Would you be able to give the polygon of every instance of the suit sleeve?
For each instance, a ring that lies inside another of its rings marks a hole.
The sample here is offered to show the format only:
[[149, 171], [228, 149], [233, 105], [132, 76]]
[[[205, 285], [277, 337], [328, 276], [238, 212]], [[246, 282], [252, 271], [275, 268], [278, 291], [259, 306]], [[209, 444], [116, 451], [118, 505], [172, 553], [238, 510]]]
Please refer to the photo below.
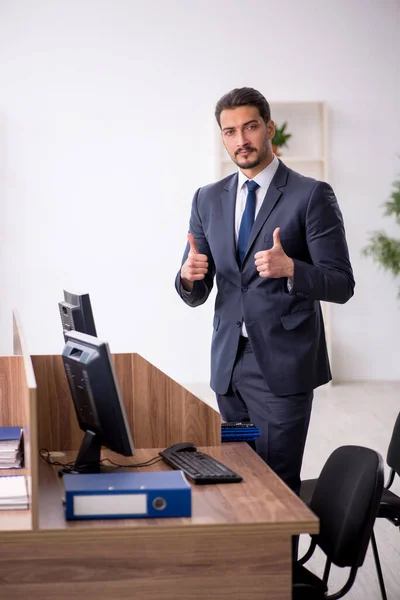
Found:
[[343, 304], [349, 300], [354, 293], [355, 283], [349, 257], [342, 215], [332, 188], [327, 183], [319, 182], [313, 187], [306, 212], [305, 223], [306, 237], [311, 264], [294, 259], [294, 271], [293, 286], [290, 293], [316, 300]]
[[[192, 292], [188, 292], [184, 290], [181, 283], [180, 270], [177, 274], [175, 281], [175, 287], [179, 295], [188, 306], [195, 307], [204, 303], [207, 299], [213, 287], [213, 283], [215, 272], [215, 266], [209, 245], [206, 238], [198, 209], [198, 199], [200, 191], [198, 190], [193, 199], [189, 228], [189, 232], [193, 234], [200, 254], [205, 254], [208, 258], [208, 262], [209, 266], [208, 271], [203, 280], [195, 281]], [[181, 265], [183, 265], [188, 256], [190, 247], [187, 242]]]

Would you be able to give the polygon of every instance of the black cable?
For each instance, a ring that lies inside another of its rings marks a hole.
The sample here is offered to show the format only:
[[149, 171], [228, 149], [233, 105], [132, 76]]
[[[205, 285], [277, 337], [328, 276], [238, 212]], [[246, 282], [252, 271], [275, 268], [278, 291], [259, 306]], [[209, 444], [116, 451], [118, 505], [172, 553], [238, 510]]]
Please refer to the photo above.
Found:
[[159, 456], [155, 456], [150, 459], [149, 460], [142, 463], [128, 464], [124, 464], [126, 465], [116, 463], [110, 459], [108, 458], [102, 459], [100, 462], [102, 463], [106, 461], [110, 463], [112, 465], [117, 467], [138, 468], [142, 467], [151, 466], [161, 461], [163, 459]]
[[[133, 464], [120, 464], [115, 462], [108, 458], [101, 459], [99, 462], [101, 464], [108, 462], [113, 466], [119, 468], [139, 468], [144, 467], [151, 466], [161, 461], [163, 459], [157, 455], [144, 462]], [[65, 463], [52, 459], [50, 455], [50, 451], [47, 449], [40, 449], [39, 454], [42, 459], [49, 464], [53, 466], [62, 466], [65, 472], [74, 471], [75, 462], [73, 461]], [[91, 467], [91, 463], [86, 465], [80, 465], [80, 468], [84, 468]]]
[[56, 460], [53, 460], [50, 456], [50, 451], [46, 449], [40, 449], [39, 452], [40, 458], [41, 458], [46, 462], [54, 466], [60, 466], [64, 467], [73, 466], [74, 462], [72, 461], [67, 463], [63, 463]]

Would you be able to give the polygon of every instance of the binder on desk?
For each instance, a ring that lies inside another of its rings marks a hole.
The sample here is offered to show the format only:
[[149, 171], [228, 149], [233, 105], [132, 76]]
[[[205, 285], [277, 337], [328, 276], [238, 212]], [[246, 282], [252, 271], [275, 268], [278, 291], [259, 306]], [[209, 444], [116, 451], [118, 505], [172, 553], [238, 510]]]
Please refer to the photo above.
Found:
[[88, 474], [67, 474], [63, 476], [65, 492], [65, 514], [67, 520], [92, 519], [168, 517], [191, 517], [191, 488], [182, 471], [163, 471], [136, 473], [131, 472]]
[[20, 468], [23, 464], [23, 429], [20, 427], [0, 427], [0, 469], [5, 469]]

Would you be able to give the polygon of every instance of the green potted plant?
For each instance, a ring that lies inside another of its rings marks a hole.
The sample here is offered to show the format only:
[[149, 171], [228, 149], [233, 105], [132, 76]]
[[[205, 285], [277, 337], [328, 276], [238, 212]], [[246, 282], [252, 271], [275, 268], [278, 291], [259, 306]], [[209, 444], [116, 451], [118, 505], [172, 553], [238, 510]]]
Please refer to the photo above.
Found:
[[[396, 278], [400, 273], [400, 239], [389, 237], [384, 231], [375, 231], [370, 233], [369, 242], [362, 250], [363, 256], [370, 256], [382, 269], [390, 272]], [[393, 183], [393, 188], [390, 197], [391, 199], [387, 201], [383, 204], [385, 216], [394, 216], [397, 224], [400, 225], [400, 179]], [[400, 298], [400, 287], [398, 297]]]
[[276, 156], [280, 156], [279, 148], [286, 147], [288, 141], [292, 136], [292, 134], [286, 132], [287, 123], [285, 120], [280, 127], [275, 124], [275, 134], [272, 140], [273, 151]]

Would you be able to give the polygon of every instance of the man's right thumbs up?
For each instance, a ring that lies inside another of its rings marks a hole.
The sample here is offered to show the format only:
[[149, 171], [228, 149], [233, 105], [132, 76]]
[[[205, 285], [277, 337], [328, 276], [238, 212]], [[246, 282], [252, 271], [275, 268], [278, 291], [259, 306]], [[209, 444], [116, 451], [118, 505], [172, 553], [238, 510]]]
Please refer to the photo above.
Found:
[[199, 251], [198, 251], [196, 242], [194, 237], [193, 234], [189, 233], [188, 233], [187, 237], [190, 247], [189, 254], [193, 255], [194, 254], [199, 254]]
[[208, 257], [204, 254], [200, 254], [193, 234], [188, 233], [189, 251], [188, 257], [181, 269], [181, 279], [184, 289], [192, 292], [194, 281], [205, 279], [204, 278], [208, 271]]

